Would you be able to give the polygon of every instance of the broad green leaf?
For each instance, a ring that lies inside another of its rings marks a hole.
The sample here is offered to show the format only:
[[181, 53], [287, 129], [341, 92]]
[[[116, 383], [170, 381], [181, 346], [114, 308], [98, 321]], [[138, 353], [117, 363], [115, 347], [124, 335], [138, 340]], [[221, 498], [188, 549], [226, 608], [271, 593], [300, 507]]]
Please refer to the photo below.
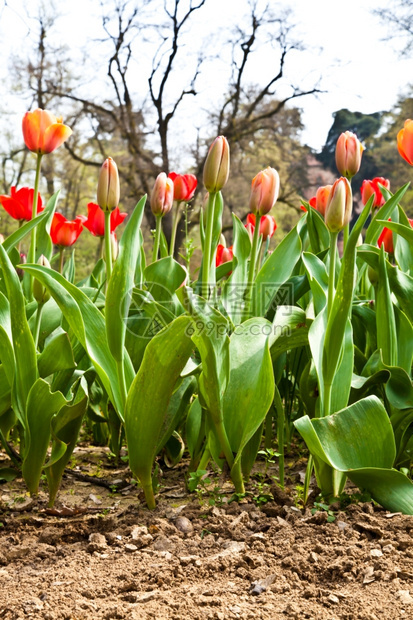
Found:
[[278, 306], [273, 322], [272, 335], [270, 339], [270, 350], [272, 359], [274, 360], [287, 351], [299, 347], [304, 346], [308, 344], [309, 330], [311, 322], [306, 316], [306, 312], [296, 306]]
[[291, 275], [295, 265], [300, 257], [301, 247], [301, 241], [295, 226], [287, 235], [274, 250], [268, 259], [261, 268], [257, 275], [252, 293], [252, 306], [256, 316], [265, 316], [276, 302], [277, 294]]
[[196, 397], [191, 404], [188, 414], [185, 427], [185, 437], [189, 452], [192, 460], [195, 460], [199, 453], [203, 445], [205, 437], [205, 420], [203, 411], [198, 397]]
[[69, 282], [73, 284], [75, 281], [75, 248], [73, 248], [68, 258], [66, 258], [62, 274]]
[[382, 223], [384, 219], [387, 227], [387, 219], [392, 216], [393, 210], [397, 207], [398, 201], [399, 203], [410, 185], [408, 182], [398, 190], [392, 197], [389, 191], [390, 197], [382, 207], [378, 211], [374, 218], [372, 218], [366, 232], [365, 243], [373, 245], [377, 243], [379, 237], [383, 227]]
[[[119, 254], [114, 264], [112, 274], [107, 289], [105, 310], [106, 320], [106, 330], [108, 345], [111, 352], [116, 361], [123, 364], [126, 326], [126, 320], [128, 316], [135, 276], [136, 265], [140, 251], [140, 230], [146, 199], [145, 195], [136, 206], [128, 221], [119, 243]], [[131, 386], [129, 382], [127, 389]]]
[[45, 465], [49, 491], [49, 506], [52, 506], [58, 491], [63, 473], [69, 461], [75, 447], [77, 439], [81, 426], [83, 417], [89, 400], [83, 385], [79, 382], [78, 386], [75, 390], [75, 395], [71, 402], [64, 404], [57, 414], [52, 418], [51, 423], [52, 447], [50, 459]]
[[[397, 263], [403, 271], [413, 273], [413, 243], [409, 242], [407, 239], [400, 235], [397, 238], [397, 242], [395, 246], [395, 259]], [[398, 206], [399, 224], [401, 224], [408, 228], [412, 228], [408, 218], [403, 209], [399, 204]]]
[[48, 216], [41, 220], [37, 226], [36, 237], [36, 262], [42, 254], [44, 256], [50, 261], [53, 253], [53, 244], [50, 237], [50, 228], [60, 194], [60, 190], [50, 198], [45, 208], [48, 214]]
[[235, 332], [231, 335], [229, 348], [230, 358], [230, 372], [228, 385], [223, 398], [223, 406], [224, 424], [232, 450], [236, 455], [235, 463], [240, 459], [245, 446], [261, 426], [272, 403], [274, 395], [274, 381], [271, 357], [269, 350], [269, 337], [272, 332], [272, 324], [265, 319], [259, 318], [251, 318], [236, 328]]
[[397, 364], [397, 337], [395, 319], [391, 297], [390, 289], [385, 261], [384, 248], [382, 245], [379, 258], [378, 284], [376, 292], [376, 315], [377, 337], [377, 346], [382, 352], [384, 363], [393, 366]]
[[50, 425], [52, 417], [57, 413], [66, 402], [66, 400], [60, 392], [51, 393], [49, 384], [40, 377], [35, 383], [30, 391], [27, 401], [26, 430], [25, 442], [26, 441], [24, 458], [22, 468], [23, 477], [31, 495], [36, 494], [38, 490], [39, 483], [50, 439], [51, 430]]
[[73, 351], [67, 333], [63, 332], [58, 334], [48, 342], [38, 359], [38, 365], [39, 375], [43, 378], [62, 370], [73, 369], [77, 366], [76, 365], [73, 355]]
[[189, 331], [193, 320], [185, 315], [176, 319], [152, 339], [147, 346], [140, 368], [130, 388], [126, 402], [125, 417], [125, 427], [129, 453], [129, 461], [132, 471], [139, 479], [145, 492], [149, 507], [154, 507], [151, 499], [153, 495], [151, 473], [154, 460], [157, 453], [159, 444], [169, 423], [168, 407], [172, 397], [176, 383], [192, 351], [193, 346]]
[[161, 304], [175, 316], [182, 313], [182, 309], [175, 294], [175, 293], [184, 283], [187, 277], [187, 273], [186, 269], [171, 257], [169, 256], [153, 263], [147, 266], [145, 270], [145, 278], [148, 290], [154, 299]]
[[197, 386], [197, 381], [192, 377], [187, 377], [181, 381], [178, 379], [179, 386], [173, 394], [169, 402], [163, 426], [163, 434], [160, 438], [158, 448], [158, 452], [163, 448], [171, 436], [173, 432], [179, 425], [188, 408], [191, 399]]
[[330, 235], [325, 223], [324, 218], [320, 213], [310, 206], [308, 204], [307, 217], [307, 225], [311, 248], [313, 254], [317, 254], [322, 251], [328, 248], [330, 244]]
[[25, 302], [20, 282], [17, 274], [8, 257], [3, 245], [0, 244], [0, 264], [5, 281], [10, 305], [13, 310], [10, 315], [13, 346], [16, 363], [16, 373], [13, 389], [15, 396], [15, 401], [18, 408], [16, 412], [19, 416], [21, 420], [25, 417], [27, 397], [38, 376], [37, 367], [36, 351], [32, 335], [27, 320], [25, 310]]
[[397, 355], [397, 366], [403, 368], [407, 373], [411, 374], [413, 353], [413, 328], [412, 323], [402, 311], [397, 306], [393, 306], [395, 320]]
[[408, 241], [410, 245], [413, 245], [413, 228], [400, 223], [378, 219], [377, 218], [376, 223], [381, 225], [391, 230], [397, 234], [401, 236]]
[[222, 302], [229, 316], [234, 324], [240, 324], [242, 317], [246, 284], [248, 281], [248, 260], [251, 250], [251, 241], [247, 230], [239, 218], [232, 213], [234, 237], [233, 246], [233, 251], [237, 261], [231, 275], [228, 279], [223, 288], [222, 295]]
[[352, 326], [349, 318], [347, 321], [342, 348], [342, 353], [339, 365], [333, 379], [331, 394], [331, 405], [330, 412], [333, 413], [346, 407], [349, 401], [352, 379], [353, 375], [354, 359], [353, 334]]
[[367, 490], [376, 501], [392, 512], [400, 511], [406, 514], [413, 514], [413, 484], [407, 477], [392, 468], [396, 453], [394, 436], [388, 416], [380, 400], [373, 396], [364, 399], [326, 418], [311, 420], [306, 415], [294, 423], [306, 442], [312, 454], [335, 469], [346, 474], [361, 490]]
[[[25, 269], [45, 285], [49, 290], [77, 338], [90, 357], [104, 387], [122, 420], [124, 416], [123, 404], [118, 381], [116, 363], [110, 352], [106, 338], [105, 322], [103, 316], [96, 307], [82, 291], [70, 283], [58, 273], [47, 268], [36, 265], [25, 265]], [[132, 365], [128, 357], [125, 364], [125, 369], [130, 373], [134, 373]]]
[[316, 316], [323, 309], [326, 304], [328, 292], [328, 276], [325, 265], [319, 258], [313, 254], [305, 252], [302, 255], [303, 263], [305, 267], [313, 296], [313, 300]]

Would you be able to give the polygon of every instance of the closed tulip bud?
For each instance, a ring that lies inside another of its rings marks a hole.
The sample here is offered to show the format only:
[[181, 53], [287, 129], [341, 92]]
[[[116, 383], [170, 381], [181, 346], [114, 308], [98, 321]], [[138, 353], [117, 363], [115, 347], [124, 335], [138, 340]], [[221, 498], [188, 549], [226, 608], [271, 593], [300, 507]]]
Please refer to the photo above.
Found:
[[[51, 296], [49, 291], [39, 280], [35, 279], [33, 283], [33, 295], [35, 299], [39, 304], [43, 305], [49, 300]], [[47, 258], [43, 255], [41, 255], [38, 260], [37, 263], [42, 266], [46, 267], [51, 268], [50, 264]]]
[[118, 206], [120, 198], [120, 188], [118, 170], [117, 165], [111, 157], [108, 157], [103, 164], [100, 171], [97, 189], [97, 202], [103, 211], [110, 211], [114, 209]]
[[157, 176], [150, 198], [150, 204], [153, 215], [162, 217], [168, 213], [172, 208], [174, 197], [174, 184], [172, 179], [168, 178], [166, 174], [163, 172]]
[[372, 209], [377, 209], [385, 204], [385, 200], [381, 192], [379, 185], [383, 185], [386, 189], [390, 189], [390, 181], [382, 177], [377, 177], [371, 180], [364, 180], [360, 189], [362, 201], [364, 205], [366, 204], [372, 195], [374, 195], [374, 201], [373, 199]]
[[340, 179], [336, 180], [331, 189], [325, 212], [325, 223], [330, 232], [339, 232], [350, 222], [352, 210], [352, 205], [353, 201], [351, 187], [349, 182], [346, 178], [342, 177]]
[[325, 216], [325, 212], [328, 200], [332, 186], [329, 185], [319, 187], [316, 193], [315, 207], [318, 212], [324, 216]]
[[264, 170], [259, 172], [252, 180], [249, 206], [252, 213], [257, 213], [262, 216], [268, 214], [275, 204], [278, 197], [280, 184], [279, 176], [277, 171], [270, 167], [268, 167]]
[[413, 121], [409, 119], [404, 122], [404, 128], [399, 131], [397, 135], [397, 145], [399, 153], [410, 165], [413, 165]]
[[3, 234], [0, 233], [0, 244], [4, 244], [3, 243], [5, 239], [3, 235]]
[[210, 147], [203, 170], [203, 179], [206, 190], [210, 193], [216, 193], [224, 187], [228, 179], [230, 164], [230, 152], [228, 142], [224, 136], [219, 136], [214, 141]]
[[335, 155], [337, 169], [341, 175], [349, 179], [351, 179], [359, 171], [361, 163], [361, 159], [364, 148], [358, 139], [356, 135], [351, 132], [347, 131], [340, 135], [337, 141]]

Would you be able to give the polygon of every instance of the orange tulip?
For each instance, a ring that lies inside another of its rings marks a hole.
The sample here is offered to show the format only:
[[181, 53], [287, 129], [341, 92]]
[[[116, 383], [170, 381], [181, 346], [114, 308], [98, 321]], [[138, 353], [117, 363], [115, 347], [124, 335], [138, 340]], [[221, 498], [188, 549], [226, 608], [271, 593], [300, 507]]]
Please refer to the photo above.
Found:
[[413, 121], [409, 119], [404, 122], [404, 128], [399, 131], [397, 135], [397, 142], [398, 150], [401, 156], [411, 165], [413, 165]]
[[316, 201], [315, 207], [318, 212], [324, 216], [325, 216], [325, 212], [332, 186], [329, 185], [319, 187], [316, 193]]
[[364, 148], [358, 139], [356, 135], [351, 132], [347, 131], [340, 135], [337, 141], [335, 154], [336, 164], [337, 168], [341, 175], [349, 179], [351, 179], [359, 171], [361, 163], [361, 159]]
[[40, 154], [45, 154], [50, 153], [56, 149], [66, 140], [71, 136], [72, 130], [67, 126], [63, 124], [61, 117], [56, 117], [48, 111], [39, 108], [31, 112], [26, 112], [23, 118], [22, 125], [23, 135], [26, 146], [31, 151]]
[[259, 172], [252, 180], [249, 206], [252, 213], [258, 213], [262, 216], [267, 214], [274, 206], [278, 197], [280, 182], [278, 173], [274, 168], [268, 167], [264, 170]]

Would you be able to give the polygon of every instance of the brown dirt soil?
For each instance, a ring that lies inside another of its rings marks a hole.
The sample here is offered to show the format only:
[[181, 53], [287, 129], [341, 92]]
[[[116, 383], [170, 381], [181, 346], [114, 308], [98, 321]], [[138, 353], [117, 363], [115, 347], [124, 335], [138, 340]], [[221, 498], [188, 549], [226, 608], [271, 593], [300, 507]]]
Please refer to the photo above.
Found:
[[[345, 511], [334, 505], [334, 521], [327, 522], [328, 512], [295, 508], [293, 491], [286, 493], [272, 489], [275, 499], [264, 504], [227, 502], [226, 482], [215, 496], [216, 506], [209, 505], [212, 494], [199, 497], [186, 493], [179, 468], [165, 473], [157, 509], [151, 512], [146, 509], [137, 488], [132, 484], [116, 492], [70, 474], [66, 475], [54, 514], [47, 510], [46, 494], [42, 491], [35, 500], [27, 498], [21, 479], [0, 486], [0, 620], [40, 619], [47, 620], [145, 620], [151, 618], [170, 620], [284, 619], [345, 620], [393, 620], [413, 617], [413, 517], [393, 515], [370, 503], [350, 504]], [[121, 487], [130, 475], [127, 469], [110, 465], [104, 449], [81, 447], [75, 451], [73, 464], [78, 472], [103, 476]]]

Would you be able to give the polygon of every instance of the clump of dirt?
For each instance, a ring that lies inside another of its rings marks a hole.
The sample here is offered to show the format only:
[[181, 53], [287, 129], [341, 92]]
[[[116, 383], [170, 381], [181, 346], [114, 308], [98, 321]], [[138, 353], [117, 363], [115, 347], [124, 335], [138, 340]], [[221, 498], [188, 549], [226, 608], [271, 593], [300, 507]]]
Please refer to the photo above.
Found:
[[[399, 514], [390, 514], [369, 502], [350, 506], [343, 512], [338, 505], [326, 510], [298, 509], [290, 500], [291, 492], [276, 494], [274, 499], [258, 507], [255, 503], [227, 503], [222, 495], [222, 505], [209, 506], [207, 500], [187, 493], [182, 483], [183, 475], [167, 474], [157, 509], [149, 512], [141, 501], [138, 489], [126, 479], [127, 469], [113, 467], [104, 471], [112, 477], [108, 488], [67, 474], [56, 510], [47, 510], [45, 493], [33, 501], [26, 496], [22, 482], [17, 480], [0, 486], [0, 620], [42, 619], [47, 620], [145, 620], [151, 618], [170, 620], [284, 619], [345, 620], [390, 620], [413, 617], [413, 518]], [[94, 466], [101, 468], [105, 456], [95, 451], [87, 451], [89, 464], [82, 469], [90, 474], [91, 453], [97, 454]]]

